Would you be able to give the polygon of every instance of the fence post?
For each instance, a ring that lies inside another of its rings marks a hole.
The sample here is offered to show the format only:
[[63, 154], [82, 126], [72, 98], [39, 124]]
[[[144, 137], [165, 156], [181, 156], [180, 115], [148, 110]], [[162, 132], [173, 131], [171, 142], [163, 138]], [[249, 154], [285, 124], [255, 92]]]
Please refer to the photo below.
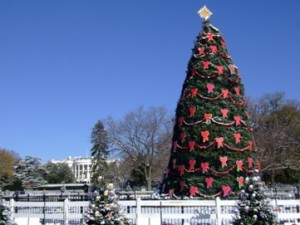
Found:
[[216, 225], [222, 225], [222, 221], [221, 210], [221, 199], [218, 197], [217, 196], [215, 201], [216, 207]]
[[14, 222], [15, 214], [14, 216], [15, 213], [14, 200], [12, 197], [9, 202], [9, 207], [11, 214], [11, 218]]
[[68, 211], [69, 207], [69, 201], [67, 197], [64, 201], [63, 208], [63, 215], [64, 225], [68, 225], [68, 219], [69, 209]]
[[142, 198], [138, 197], [136, 199], [136, 221], [137, 225], [141, 225], [138, 223], [141, 221], [139, 221], [141, 217], [141, 199]]

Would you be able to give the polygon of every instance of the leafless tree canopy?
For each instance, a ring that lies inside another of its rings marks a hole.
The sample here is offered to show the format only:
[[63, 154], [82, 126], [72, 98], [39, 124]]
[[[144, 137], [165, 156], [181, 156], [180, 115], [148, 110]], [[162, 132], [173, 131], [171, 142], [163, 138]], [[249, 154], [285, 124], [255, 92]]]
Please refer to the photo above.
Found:
[[258, 154], [263, 166], [262, 171], [271, 178], [270, 182], [275, 183], [275, 177], [283, 171], [287, 169], [295, 171], [299, 171], [300, 155], [300, 144], [299, 140], [300, 132], [300, 117], [299, 102], [292, 100], [286, 100], [283, 93], [275, 93], [264, 96], [257, 102], [251, 101], [249, 105], [249, 109], [252, 116], [254, 131], [258, 149]]
[[147, 110], [140, 106], [137, 110], [130, 112], [125, 115], [124, 119], [120, 121], [116, 121], [111, 118], [108, 119], [106, 125], [109, 138], [109, 141], [112, 145], [111, 151], [118, 154], [129, 161], [128, 162], [132, 169], [139, 171], [143, 175], [149, 189], [151, 189], [151, 181], [153, 180], [153, 176], [162, 176], [163, 168], [167, 166], [168, 155], [171, 143], [172, 120], [171, 117], [165, 108], [161, 107], [156, 108], [152, 107]]

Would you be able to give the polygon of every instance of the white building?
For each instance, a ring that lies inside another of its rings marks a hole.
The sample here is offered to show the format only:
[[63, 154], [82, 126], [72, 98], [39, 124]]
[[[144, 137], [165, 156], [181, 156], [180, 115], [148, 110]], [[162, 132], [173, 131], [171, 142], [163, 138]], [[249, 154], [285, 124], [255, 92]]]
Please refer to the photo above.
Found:
[[68, 157], [67, 159], [63, 160], [51, 160], [52, 163], [66, 163], [70, 168], [77, 182], [88, 182], [89, 184], [91, 177], [91, 158], [89, 157], [77, 157], [71, 158], [73, 157]]

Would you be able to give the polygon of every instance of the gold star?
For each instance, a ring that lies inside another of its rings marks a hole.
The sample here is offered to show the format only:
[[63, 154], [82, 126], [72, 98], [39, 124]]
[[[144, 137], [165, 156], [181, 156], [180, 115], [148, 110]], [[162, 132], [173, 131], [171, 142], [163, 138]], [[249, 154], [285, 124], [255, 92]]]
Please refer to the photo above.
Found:
[[205, 6], [203, 6], [198, 12], [198, 13], [202, 19], [203, 18], [205, 20], [209, 19], [209, 18], [212, 14], [212, 12]]

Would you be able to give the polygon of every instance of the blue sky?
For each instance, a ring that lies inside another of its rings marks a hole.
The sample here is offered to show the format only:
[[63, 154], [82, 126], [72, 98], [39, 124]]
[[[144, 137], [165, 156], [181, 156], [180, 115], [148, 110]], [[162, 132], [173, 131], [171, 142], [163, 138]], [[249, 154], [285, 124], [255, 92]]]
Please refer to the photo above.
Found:
[[122, 118], [126, 112], [133, 110], [142, 104], [145, 108], [152, 106], [164, 106], [171, 111], [175, 110], [177, 100], [179, 96], [195, 39], [202, 27], [202, 21], [197, 12], [204, 4], [214, 13], [211, 19], [212, 24], [220, 29], [234, 62], [239, 68], [248, 97], [257, 98], [266, 93], [281, 91], [286, 92], [286, 97], [300, 100], [299, 84], [300, 44], [300, 0], [294, 0], [256, 0], [246, 1], [228, 0], [224, 1], [168, 0], [51, 0], [0, 0], [0, 7], [0, 147], [15, 151], [22, 157], [27, 155], [39, 157], [44, 161], [55, 159], [63, 159], [69, 156], [88, 156], [90, 147], [90, 132], [97, 120], [111, 116], [116, 119]]

